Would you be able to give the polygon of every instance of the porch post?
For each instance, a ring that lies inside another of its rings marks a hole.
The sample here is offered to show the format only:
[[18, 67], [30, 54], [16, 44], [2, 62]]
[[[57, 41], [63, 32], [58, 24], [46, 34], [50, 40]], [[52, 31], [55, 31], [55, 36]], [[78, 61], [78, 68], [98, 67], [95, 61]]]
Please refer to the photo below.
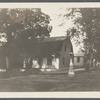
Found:
[[6, 55], [6, 69], [9, 69], [9, 59]]
[[47, 58], [43, 58], [43, 62], [42, 67], [44, 70], [47, 66]]
[[68, 77], [74, 77], [75, 74], [73, 68], [74, 64], [73, 66], [73, 54], [74, 53], [70, 52], [70, 62], [69, 66]]

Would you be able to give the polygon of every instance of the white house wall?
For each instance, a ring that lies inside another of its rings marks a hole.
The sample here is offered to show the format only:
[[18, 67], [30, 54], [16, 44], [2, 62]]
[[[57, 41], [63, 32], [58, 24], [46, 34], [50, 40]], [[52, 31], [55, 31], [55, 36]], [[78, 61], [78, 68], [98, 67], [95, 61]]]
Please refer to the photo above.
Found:
[[56, 69], [59, 69], [59, 58], [54, 58], [53, 62]]
[[74, 66], [84, 66], [84, 57], [80, 57], [80, 62], [77, 62], [77, 57], [74, 57]]
[[32, 64], [32, 68], [39, 68], [38, 59], [33, 59]]
[[57, 69], [59, 69], [59, 58], [53, 58], [52, 61], [52, 65]]
[[51, 68], [59, 69], [59, 58], [53, 58], [52, 61], [52, 65], [47, 65], [47, 58], [43, 58], [43, 61], [42, 68], [49, 68], [53, 69]]

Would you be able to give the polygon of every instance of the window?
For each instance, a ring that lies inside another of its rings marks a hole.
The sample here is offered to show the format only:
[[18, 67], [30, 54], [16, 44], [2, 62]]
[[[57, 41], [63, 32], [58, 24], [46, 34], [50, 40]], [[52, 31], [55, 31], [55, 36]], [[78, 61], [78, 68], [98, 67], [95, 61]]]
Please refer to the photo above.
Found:
[[47, 65], [52, 65], [52, 60], [53, 59], [49, 58], [47, 60]]
[[63, 56], [63, 66], [65, 61], [65, 60]]
[[80, 57], [77, 57], [77, 61], [79, 64], [80, 60]]

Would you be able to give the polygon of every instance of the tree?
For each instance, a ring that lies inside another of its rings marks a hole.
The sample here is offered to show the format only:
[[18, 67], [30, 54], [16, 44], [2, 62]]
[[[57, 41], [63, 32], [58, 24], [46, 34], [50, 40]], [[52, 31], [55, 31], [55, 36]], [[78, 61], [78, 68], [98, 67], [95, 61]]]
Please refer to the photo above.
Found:
[[[19, 56], [17, 55], [21, 55], [21, 53], [26, 52], [24, 46], [24, 44], [27, 44], [27, 41], [30, 40], [30, 41], [37, 40], [37, 37], [41, 39], [45, 38], [46, 37], [50, 36], [49, 32], [50, 33], [52, 29], [53, 28], [49, 25], [50, 21], [50, 17], [42, 12], [41, 9], [37, 8], [31, 8], [29, 9], [0, 9], [0, 34], [4, 33], [6, 34], [5, 38], [7, 39], [6, 46], [5, 45], [6, 50], [8, 50], [7, 54], [10, 56], [12, 63], [15, 61], [13, 61], [14, 59], [12, 58]], [[4, 53], [6, 52], [5, 50]]]
[[79, 46], [80, 44], [80, 48], [83, 41], [83, 39], [84, 39], [86, 35], [84, 29], [84, 28], [81, 22], [82, 18], [81, 20], [82, 16], [80, 12], [80, 9], [76, 8], [78, 9], [74, 8], [65, 8], [67, 9], [61, 9], [66, 11], [65, 12], [63, 11], [65, 13], [63, 13], [58, 16], [62, 18], [62, 22], [58, 25], [61, 27], [64, 26], [62, 27], [66, 27], [66, 36], [67, 34], [68, 38], [69, 36], [72, 41], [73, 42], [74, 42], [76, 46]]
[[90, 58], [88, 59], [96, 59], [96, 61], [99, 61], [100, 59], [100, 55], [99, 57], [100, 53], [100, 45], [99, 47], [100, 43], [100, 9], [98, 8], [89, 8], [91, 9], [87, 8], [89, 9], [80, 9], [80, 11], [82, 15], [82, 21], [86, 34], [86, 39], [84, 41], [87, 52], [88, 50], [87, 55], [88, 53]]
[[92, 62], [94, 58], [96, 61], [100, 61], [100, 55], [99, 57], [100, 53], [100, 9], [98, 8], [72, 8], [67, 10], [70, 10], [69, 13], [65, 14], [64, 16], [68, 21], [68, 19], [72, 19], [73, 22], [75, 26], [69, 29], [68, 32], [69, 30], [69, 34], [73, 39], [73, 37], [77, 37], [76, 40], [79, 45], [79, 36], [80, 34], [82, 38], [83, 37], [85, 36], [85, 38], [83, 38], [83, 41], [81, 41], [84, 45], [85, 55], [86, 53], [86, 58], [90, 60]]
[[33, 8], [35, 9], [1, 9], [0, 12], [0, 32], [5, 32], [7, 34], [7, 38], [8, 42], [15, 38], [20, 38], [19, 35], [19, 34], [24, 33], [25, 33], [24, 36], [25, 38], [25, 34], [27, 38], [31, 37], [31, 38], [33, 37], [34, 38], [38, 36], [42, 37], [47, 36], [49, 36], [49, 34], [52, 28], [53, 27], [49, 26], [50, 21], [50, 17], [42, 12], [41, 9], [37, 8]]

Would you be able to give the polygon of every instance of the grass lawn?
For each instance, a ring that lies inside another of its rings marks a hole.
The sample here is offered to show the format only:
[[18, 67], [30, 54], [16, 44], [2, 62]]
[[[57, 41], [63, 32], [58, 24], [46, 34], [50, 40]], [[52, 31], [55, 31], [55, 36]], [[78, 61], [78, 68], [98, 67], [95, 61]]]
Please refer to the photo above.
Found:
[[22, 76], [15, 77], [3, 79], [0, 79], [0, 92], [41, 92], [52, 91], [50, 92], [55, 91], [57, 92], [64, 91], [62, 92], [66, 91], [64, 92], [73, 91], [100, 91], [100, 69], [94, 71], [92, 70], [89, 72], [77, 72], [75, 73], [75, 77], [71, 78], [68, 77], [67, 73], [61, 74], [40, 74], [36, 75]]

